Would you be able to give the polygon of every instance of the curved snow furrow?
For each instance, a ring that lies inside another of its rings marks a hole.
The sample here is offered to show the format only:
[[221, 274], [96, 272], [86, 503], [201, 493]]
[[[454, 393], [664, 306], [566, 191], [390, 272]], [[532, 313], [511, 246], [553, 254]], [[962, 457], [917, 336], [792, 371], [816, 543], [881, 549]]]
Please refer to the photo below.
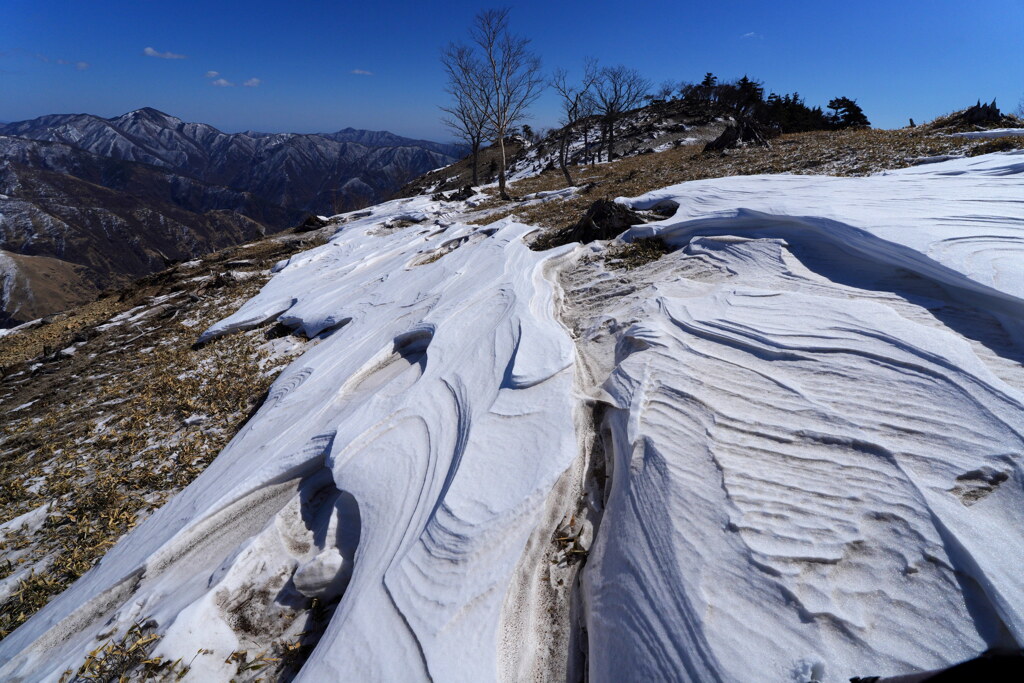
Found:
[[[818, 358], [832, 354], [857, 356], [874, 368], [874, 374], [912, 375], [932, 380], [924, 393], [935, 391], [931, 382], [952, 382], [963, 392], [963, 400], [976, 403], [976, 393], [961, 385], [965, 383], [977, 386], [983, 396], [989, 396], [998, 401], [998, 407], [978, 404], [978, 408], [1019, 424], [1024, 407], [1020, 393], [1012, 390], [963, 350], [952, 358], [928, 349], [924, 330], [901, 338], [872, 328], [888, 330], [902, 322], [887, 311], [871, 311], [875, 321], [866, 316], [859, 321], [847, 311], [832, 311], [830, 316], [816, 306], [816, 300], [796, 295], [787, 296], [776, 306], [764, 307], [761, 292], [735, 289], [712, 305], [743, 311], [749, 315], [750, 324], [737, 323], [734, 319], [697, 320], [689, 315], [702, 304], [694, 304], [678, 317], [667, 311], [667, 319], [684, 333], [711, 341], [718, 347], [728, 346], [763, 359], [791, 362]], [[830, 361], [828, 372], [851, 377], [843, 357]], [[941, 424], [956, 416], [943, 414], [944, 405], [935, 405], [930, 423]], [[802, 323], [807, 327], [793, 328], [792, 310], [802, 310]], [[966, 343], [958, 339], [949, 339], [949, 344], [967, 348]], [[839, 399], [844, 406], [857, 398], [844, 395]], [[809, 335], [808, 329], [817, 331]]]
[[[452, 225], [440, 235], [374, 228], [391, 215], [379, 206], [373, 215], [348, 223], [332, 242], [284, 265], [258, 296], [204, 334], [204, 340], [275, 317], [311, 336], [347, 320], [280, 375], [265, 403], [201, 477], [119, 543], [91, 572], [0, 644], [0, 675], [9, 681], [46, 678], [78, 665], [100, 632], [121, 633], [137, 619], [153, 619], [162, 638], [153, 654], [189, 662], [199, 649], [214, 649], [215, 655], [195, 657], [188, 677], [194, 680], [226, 680], [236, 674], [229, 656], [238, 649], [263, 650], [297, 639], [304, 620], [291, 621], [289, 608], [315, 597], [326, 603], [345, 595], [300, 674], [303, 679], [490, 679], [504, 666], [497, 630], [508, 585], [554, 484], [577, 456], [571, 341], [555, 317], [553, 284], [542, 275], [547, 262], [572, 248], [544, 254], [529, 251], [521, 237], [534, 229], [507, 220], [485, 228]], [[68, 628], [76, 607], [99, 595], [110, 595], [107, 606]], [[454, 246], [436, 261], [405, 267], [441, 239]], [[128, 592], [110, 592], [126, 576], [139, 576]], [[410, 210], [406, 202], [394, 202], [390, 212]], [[529, 638], [516, 645], [525, 653], [533, 649]]]
[[[843, 270], [848, 266], [839, 260], [860, 261], [884, 267], [904, 270], [946, 290], [947, 296], [969, 305], [978, 305], [984, 311], [1016, 321], [1024, 317], [1024, 280], [1019, 269], [1004, 266], [1004, 260], [1011, 267], [1014, 259], [985, 259], [975, 250], [964, 257], [945, 249], [933, 255], [937, 258], [958, 258], [947, 265], [912, 247], [880, 238], [881, 230], [871, 232], [840, 221], [805, 215], [775, 215], [747, 209], [720, 211], [714, 218], [702, 218], [681, 222], [666, 221], [633, 227], [622, 236], [627, 240], [656, 236], [675, 246], [687, 246], [695, 237], [741, 235], [748, 238], [780, 239], [788, 243], [799, 258], [819, 262], [831, 261]], [[1020, 219], [1019, 233], [1012, 238], [1024, 259], [1024, 219]], [[645, 208], [648, 202], [633, 202], [633, 208]], [[1013, 331], [1019, 334], [1019, 322]]]

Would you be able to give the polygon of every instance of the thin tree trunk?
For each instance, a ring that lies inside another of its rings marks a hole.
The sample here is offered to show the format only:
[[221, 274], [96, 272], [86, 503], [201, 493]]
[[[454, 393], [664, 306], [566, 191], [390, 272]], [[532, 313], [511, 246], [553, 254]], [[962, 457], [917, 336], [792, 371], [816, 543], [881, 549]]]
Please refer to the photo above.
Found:
[[480, 143], [479, 139], [472, 142], [472, 184], [474, 187], [478, 185], [478, 160]]
[[567, 157], [571, 131], [568, 127], [563, 133], [560, 145], [559, 158], [560, 167], [566, 179], [567, 183], [571, 186], [575, 184], [567, 167]]
[[501, 152], [501, 165], [499, 171], [499, 194], [502, 200], [509, 200], [510, 198], [506, 190], [506, 158], [504, 140], [504, 136], [502, 133], [499, 137]]

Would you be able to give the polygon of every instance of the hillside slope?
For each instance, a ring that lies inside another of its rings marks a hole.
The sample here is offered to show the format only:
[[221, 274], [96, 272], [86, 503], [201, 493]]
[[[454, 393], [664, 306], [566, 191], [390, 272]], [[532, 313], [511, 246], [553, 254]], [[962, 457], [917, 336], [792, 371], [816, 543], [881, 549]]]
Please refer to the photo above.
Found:
[[[685, 180], [749, 174], [793, 172], [838, 175], [864, 175], [882, 170], [940, 161], [947, 158], [1020, 148], [1024, 120], [1008, 115], [978, 124], [963, 124], [963, 117], [974, 108], [957, 112], [918, 127], [890, 130], [859, 127], [783, 134], [771, 138], [766, 145], [746, 144], [717, 153], [704, 153], [704, 147], [735, 122], [726, 108], [695, 107], [683, 101], [658, 102], [624, 113], [614, 124], [615, 137], [614, 154], [617, 161], [609, 164], [601, 152], [601, 120], [595, 116], [579, 121], [567, 138], [567, 166], [574, 183], [596, 192], [638, 192]], [[528, 142], [518, 135], [506, 141], [507, 172], [519, 196], [563, 188], [568, 184], [557, 162], [564, 129], [552, 129], [542, 137]], [[457, 190], [473, 183], [469, 158], [419, 177], [394, 193], [397, 198]], [[478, 184], [494, 183], [501, 156], [496, 144], [480, 151]]]
[[[334, 218], [330, 242], [281, 262], [260, 293], [201, 334], [201, 343], [216, 344], [279, 328], [316, 341], [276, 379], [258, 410], [199, 478], [122, 538], [89, 572], [0, 643], [0, 675], [10, 680], [141, 671], [191, 680], [334, 679], [846, 680], [855, 675], [896, 674], [949, 665], [991, 647], [1024, 643], [1022, 490], [1024, 439], [1024, 284], [1016, 267], [1024, 247], [1024, 151], [952, 160], [869, 177], [750, 175], [671, 184], [618, 202], [656, 220], [633, 227], [616, 240], [530, 250], [539, 230], [521, 217], [581, 200], [579, 189], [527, 195], [510, 210], [480, 194], [457, 202], [420, 195]], [[45, 528], [48, 511], [24, 500], [21, 534]], [[656, 239], [664, 246], [641, 259], [623, 256]], [[40, 475], [61, 456], [36, 454]]]

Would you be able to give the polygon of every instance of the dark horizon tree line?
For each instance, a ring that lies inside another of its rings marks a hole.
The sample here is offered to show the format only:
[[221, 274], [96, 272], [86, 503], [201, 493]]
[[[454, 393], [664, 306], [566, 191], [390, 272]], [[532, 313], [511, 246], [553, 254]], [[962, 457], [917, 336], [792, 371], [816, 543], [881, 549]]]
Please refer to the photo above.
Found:
[[668, 98], [664, 97], [667, 87], [663, 83], [658, 94], [662, 99], [681, 100], [686, 104], [702, 106], [709, 112], [735, 115], [777, 128], [781, 133], [802, 132], [817, 130], [835, 130], [853, 127], [869, 127], [870, 123], [860, 106], [853, 99], [843, 96], [832, 98], [827, 106], [831, 113], [826, 113], [820, 106], [808, 107], [798, 92], [781, 94], [770, 92], [766, 97], [763, 83], [745, 76], [737, 80], [722, 82], [713, 74], [708, 72], [700, 83], [680, 83], [675, 90], [669, 92]]

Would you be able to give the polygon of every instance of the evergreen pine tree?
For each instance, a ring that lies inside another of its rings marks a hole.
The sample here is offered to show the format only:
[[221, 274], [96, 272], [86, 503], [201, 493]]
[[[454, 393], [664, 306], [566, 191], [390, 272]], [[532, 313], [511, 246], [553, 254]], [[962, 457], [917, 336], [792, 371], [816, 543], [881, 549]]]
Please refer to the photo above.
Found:
[[829, 102], [828, 107], [834, 111], [831, 117], [834, 127], [841, 129], [852, 127], [869, 127], [870, 123], [862, 109], [855, 101], [845, 97], [838, 97], [833, 99]]
[[711, 102], [716, 100], [717, 78], [711, 72], [707, 72], [699, 87], [699, 95], [702, 100], [706, 102]]

